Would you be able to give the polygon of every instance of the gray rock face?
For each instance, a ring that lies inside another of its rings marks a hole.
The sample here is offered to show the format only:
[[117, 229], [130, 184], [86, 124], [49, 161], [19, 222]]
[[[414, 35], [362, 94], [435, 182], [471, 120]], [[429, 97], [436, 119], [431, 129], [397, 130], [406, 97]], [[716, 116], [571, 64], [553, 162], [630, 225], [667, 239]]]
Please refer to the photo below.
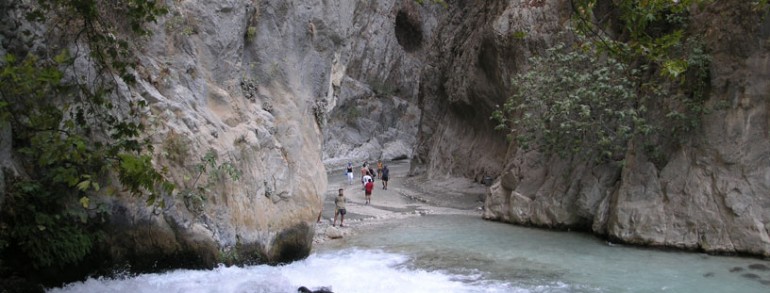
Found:
[[[176, 2], [169, 15], [160, 22], [142, 57], [140, 89], [143, 97], [149, 100], [156, 119], [155, 137], [160, 146], [173, 137], [190, 146], [189, 154], [200, 154], [211, 148], [218, 152], [222, 161], [233, 161], [244, 173], [239, 182], [220, 181], [216, 185], [217, 194], [208, 196], [205, 204], [179, 199], [152, 223], [170, 237], [184, 235], [182, 242], [193, 242], [194, 250], [247, 248], [269, 262], [279, 262], [292, 258], [285, 248], [299, 256], [308, 254], [313, 230], [303, 224], [311, 221], [321, 207], [320, 196], [326, 188], [325, 164], [337, 166], [348, 160], [409, 158], [414, 144], [419, 114], [416, 102], [419, 79], [421, 38], [432, 31], [436, 23], [430, 18], [432, 6], [421, 6], [412, 1], [325, 1], [321, 4], [302, 1], [260, 1], [232, 0], [213, 3], [202, 1]], [[177, 167], [172, 173], [178, 181], [185, 181], [188, 166], [160, 153], [158, 163]], [[150, 212], [130, 209], [130, 219], [152, 217]], [[177, 241], [169, 241], [171, 247], [178, 247]]]
[[[335, 51], [334, 44], [316, 44], [308, 22], [326, 13], [323, 7], [313, 7], [298, 2], [276, 1], [232, 1], [171, 1], [170, 13], [159, 22], [140, 59], [138, 93], [150, 103], [152, 136], [157, 143], [157, 164], [171, 167], [171, 176], [179, 183], [178, 193], [166, 198], [168, 208], [164, 210], [148, 210], [128, 197], [115, 200], [112, 208], [125, 213], [114, 213], [114, 222], [126, 224], [117, 228], [115, 236], [140, 235], [149, 229], [155, 236], [155, 241], [146, 244], [144, 238], [128, 237], [134, 241], [114, 242], [116, 252], [122, 247], [138, 256], [157, 250], [171, 255], [183, 250], [201, 256], [206, 264], [217, 262], [223, 253], [233, 250], [244, 260], [257, 260], [265, 262], [282, 262], [307, 256], [312, 242], [313, 228], [308, 224], [321, 208], [321, 195], [326, 189], [325, 169], [321, 163], [321, 131], [318, 114], [325, 111], [318, 106], [326, 103]], [[218, 163], [230, 162], [243, 173], [238, 182], [222, 178], [206, 178], [194, 184], [194, 166], [210, 148], [219, 154]], [[212, 184], [204, 199], [184, 196], [181, 191], [196, 188], [196, 184]]]
[[633, 142], [627, 154], [624, 165], [595, 165], [545, 157], [541, 154], [511, 148], [502, 172], [485, 201], [484, 218], [534, 226], [585, 229], [617, 241], [643, 245], [666, 246], [720, 253], [746, 253], [770, 257], [770, 178], [770, 113], [769, 52], [764, 45], [770, 36], [768, 19], [760, 20], [746, 4], [734, 2], [714, 5], [694, 16], [695, 34], [702, 35], [712, 57], [711, 74], [712, 91], [706, 105], [726, 104], [730, 106], [702, 116], [702, 127], [688, 137], [688, 141], [670, 151], [667, 162], [658, 166]]
[[[298, 255], [307, 254], [313, 230], [303, 224], [312, 220], [321, 207], [320, 196], [326, 188], [324, 164], [337, 167], [351, 160], [397, 159], [411, 157], [420, 114], [416, 102], [422, 59], [423, 38], [428, 38], [436, 25], [434, 18], [438, 5], [419, 6], [415, 1], [325, 1], [321, 4], [302, 1], [231, 1], [213, 3], [197, 1], [178, 2], [157, 28], [158, 33], [147, 43], [140, 70], [142, 96], [150, 101], [156, 120], [155, 136], [160, 146], [171, 137], [179, 137], [194, 155], [213, 147], [223, 160], [233, 161], [245, 173], [239, 182], [220, 182], [216, 185], [217, 195], [208, 196], [204, 206], [181, 199], [151, 223], [169, 237], [183, 235], [182, 245], [196, 251], [245, 247], [270, 262], [279, 262], [291, 257], [282, 251], [294, 251]], [[175, 179], [184, 181], [188, 167], [160, 153], [158, 163], [176, 166]], [[127, 218], [153, 218], [149, 211], [131, 209]], [[170, 251], [179, 246], [178, 241], [169, 240]]]
[[420, 113], [417, 103], [417, 93], [420, 81], [420, 73], [425, 63], [424, 40], [430, 38], [436, 25], [436, 15], [441, 13], [437, 5], [418, 5], [415, 1], [402, 0], [398, 1], [357, 1], [355, 11], [332, 26], [325, 25], [323, 29], [334, 33], [344, 39], [343, 45], [335, 56], [337, 60], [333, 69], [329, 95], [334, 105], [326, 115], [327, 120], [323, 130], [324, 136], [323, 159], [328, 168], [341, 169], [348, 162], [358, 163], [365, 161], [404, 159], [411, 157], [417, 131]]
[[[420, 115], [417, 98], [428, 42], [444, 9], [438, 4], [420, 5], [411, 0], [367, 1], [334, 0], [321, 2], [270, 0], [228, 0], [224, 1], [170, 1], [169, 12], [150, 28], [155, 34], [139, 40], [137, 84], [131, 88], [121, 83], [123, 93], [133, 99], [145, 99], [149, 105], [147, 113], [148, 135], [155, 143], [155, 165], [168, 167], [168, 176], [177, 186], [177, 191], [163, 198], [164, 206], [147, 206], [142, 199], [128, 196], [94, 198], [92, 202], [106, 204], [112, 211], [105, 255], [116, 263], [128, 261], [136, 268], [155, 268], [154, 260], [168, 259], [168, 266], [211, 266], [229, 256], [237, 256], [241, 261], [282, 262], [300, 258], [309, 253], [314, 228], [311, 224], [321, 207], [321, 196], [327, 187], [324, 163], [336, 165], [349, 160], [399, 159], [412, 157]], [[1, 53], [18, 48], [45, 47], [45, 42], [18, 37], [14, 31], [25, 25], [20, 14], [3, 29]], [[216, 154], [216, 165], [230, 163], [243, 173], [237, 182], [224, 176], [200, 174], [195, 170], [207, 152]], [[81, 56], [77, 66], [93, 74], [88, 59]]]
[[[553, 42], [554, 35], [563, 29], [562, 24], [568, 17], [567, 3], [563, 1], [457, 1], [448, 6], [448, 15], [440, 24], [430, 44], [430, 63], [423, 71], [419, 96], [422, 112], [417, 145], [412, 163], [412, 175], [423, 174], [429, 178], [440, 178], [451, 175], [459, 175], [472, 178], [478, 182], [485, 176], [498, 176], [503, 169], [507, 146], [504, 137], [494, 130], [494, 124], [489, 118], [497, 105], [504, 103], [509, 95], [510, 77], [524, 68], [527, 58]], [[525, 38], [515, 38], [516, 33], [525, 34]]]

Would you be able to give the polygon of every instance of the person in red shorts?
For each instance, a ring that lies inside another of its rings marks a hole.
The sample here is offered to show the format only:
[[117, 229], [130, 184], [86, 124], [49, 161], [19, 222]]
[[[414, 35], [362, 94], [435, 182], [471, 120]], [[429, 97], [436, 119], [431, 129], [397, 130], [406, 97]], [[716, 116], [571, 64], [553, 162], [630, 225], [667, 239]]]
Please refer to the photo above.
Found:
[[372, 179], [369, 179], [365, 186], [365, 193], [366, 203], [364, 204], [370, 204], [371, 197], [372, 191], [374, 187], [374, 184]]

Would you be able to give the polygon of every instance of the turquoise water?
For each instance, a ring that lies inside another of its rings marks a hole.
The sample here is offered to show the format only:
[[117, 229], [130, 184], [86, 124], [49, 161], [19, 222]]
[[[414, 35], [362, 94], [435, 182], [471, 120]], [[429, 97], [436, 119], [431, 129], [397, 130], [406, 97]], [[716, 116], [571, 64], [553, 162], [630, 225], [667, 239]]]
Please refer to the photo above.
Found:
[[417, 218], [390, 227], [363, 233], [327, 249], [333, 250], [342, 247], [356, 247], [360, 249], [371, 249], [410, 256], [409, 266], [413, 268], [463, 275], [478, 275], [480, 279], [505, 283], [523, 292], [770, 292], [770, 262], [749, 258], [714, 256], [697, 253], [663, 251], [613, 245], [589, 235], [578, 233], [547, 231], [485, 221], [475, 217], [437, 215]]
[[390, 225], [364, 231], [343, 240], [331, 241], [315, 250], [308, 259], [281, 266], [220, 267], [213, 270], [178, 270], [165, 273], [108, 279], [92, 279], [49, 290], [53, 292], [295, 292], [300, 285], [312, 288], [329, 287], [335, 292], [617, 292], [770, 292], [770, 265], [768, 261], [747, 258], [711, 256], [697, 253], [671, 252], [612, 245], [587, 234], [547, 231], [485, 221], [473, 216], [445, 215], [430, 215], [400, 220]]

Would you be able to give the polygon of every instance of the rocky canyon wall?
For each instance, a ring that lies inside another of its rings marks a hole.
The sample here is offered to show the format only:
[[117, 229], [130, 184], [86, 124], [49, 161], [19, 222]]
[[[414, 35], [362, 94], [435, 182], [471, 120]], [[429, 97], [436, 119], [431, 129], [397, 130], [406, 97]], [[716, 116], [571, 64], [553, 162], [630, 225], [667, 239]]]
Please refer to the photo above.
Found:
[[[140, 77], [136, 92], [150, 104], [151, 135], [156, 143], [156, 165], [170, 167], [169, 174], [178, 185], [178, 193], [167, 196], [167, 209], [148, 208], [131, 198], [111, 199], [113, 231], [109, 251], [118, 260], [168, 260], [170, 267], [188, 262], [207, 267], [233, 255], [236, 261], [279, 263], [301, 258], [309, 253], [313, 231], [312, 223], [321, 206], [321, 196], [326, 188], [325, 170], [321, 164], [319, 102], [326, 99], [333, 59], [333, 49], [318, 50], [308, 26], [314, 13], [322, 14], [321, 9], [309, 11], [300, 3], [281, 1], [168, 1], [170, 12], [153, 28], [154, 33], [144, 44], [137, 73]], [[243, 173], [237, 181], [221, 178], [203, 178], [213, 183], [205, 193], [189, 198], [180, 191], [194, 189], [206, 183], [197, 179], [194, 167], [210, 148], [219, 154], [217, 162], [230, 162]]]
[[405, 159], [411, 157], [420, 111], [417, 106], [417, 93], [421, 78], [420, 73], [425, 62], [426, 45], [433, 36], [437, 21], [444, 12], [439, 5], [420, 5], [415, 1], [355, 1], [347, 4], [356, 7], [352, 14], [338, 27], [324, 29], [337, 35], [343, 45], [337, 52], [329, 99], [331, 101], [324, 128], [323, 160], [329, 169], [341, 169], [350, 161], [357, 166], [363, 161]]
[[138, 69], [139, 82], [135, 91], [150, 104], [151, 135], [156, 143], [156, 165], [170, 167], [170, 174], [180, 191], [196, 188], [203, 183], [196, 178], [194, 166], [210, 148], [217, 153], [219, 163], [230, 162], [243, 173], [237, 181], [221, 178], [203, 178], [214, 184], [206, 192], [190, 199], [180, 192], [167, 196], [167, 209], [149, 209], [129, 198], [112, 199], [115, 242], [110, 245], [112, 254], [134, 260], [166, 258], [177, 254], [200, 258], [200, 264], [206, 266], [222, 261], [223, 255], [234, 255], [241, 260], [277, 263], [305, 257], [309, 252], [313, 230], [311, 223], [321, 207], [321, 195], [326, 187], [325, 170], [320, 163], [321, 132], [318, 117], [318, 101], [324, 100], [327, 93], [333, 59], [332, 50], [323, 51], [316, 49], [308, 25], [314, 13], [323, 13], [320, 9], [311, 11], [294, 7], [297, 3], [282, 1], [184, 1], [168, 3], [170, 11], [153, 29], [154, 33], [143, 45]]
[[[171, 12], [158, 24], [141, 57], [139, 93], [150, 103], [154, 121], [153, 136], [160, 147], [157, 164], [174, 166], [172, 174], [178, 181], [186, 181], [189, 160], [174, 162], [162, 153], [169, 139], [178, 139], [190, 147], [191, 161], [211, 147], [218, 151], [221, 161], [232, 161], [244, 173], [237, 182], [220, 181], [206, 198], [205, 204], [191, 208], [188, 202], [174, 198], [171, 207], [161, 211], [148, 209], [130, 199], [114, 200], [116, 223], [122, 223], [116, 234], [135, 241], [113, 244], [121, 253], [174, 255], [179, 252], [206, 258], [202, 263], [211, 263], [224, 253], [274, 263], [292, 260], [309, 254], [315, 217], [320, 210], [327, 179], [323, 162], [342, 156], [342, 160], [377, 157], [387, 159], [410, 155], [419, 111], [413, 102], [419, 79], [414, 77], [421, 64], [404, 46], [420, 47], [420, 41], [397, 39], [397, 15], [417, 16], [430, 10], [411, 1], [243, 1], [187, 1], [171, 3]], [[419, 19], [409, 19], [403, 24], [406, 34], [415, 29], [430, 32], [430, 24], [413, 27]]]
[[[106, 267], [125, 264], [138, 271], [178, 267], [209, 267], [224, 261], [279, 263], [305, 257], [310, 251], [315, 220], [327, 185], [325, 163], [334, 164], [353, 159], [394, 159], [411, 157], [419, 115], [416, 103], [425, 44], [437, 24], [437, 15], [444, 13], [441, 5], [420, 5], [413, 1], [316, 1], [251, 0], [191, 1], [164, 1], [170, 12], [148, 27], [154, 34], [134, 40], [137, 44], [136, 84], [130, 87], [120, 81], [122, 95], [147, 102], [147, 135], [154, 143], [154, 165], [168, 169], [165, 175], [178, 186], [174, 192], [159, 199], [165, 205], [147, 205], [144, 198], [126, 195], [93, 197], [92, 205], [104, 205], [111, 214], [103, 247], [88, 258]], [[51, 46], [44, 38], [23, 37], [22, 30], [28, 30], [23, 13], [7, 13], [16, 18], [2, 25], [2, 51]], [[212, 158], [204, 155], [213, 154], [214, 165], [230, 164], [241, 173], [238, 180], [198, 170]], [[22, 174], [13, 163], [10, 146], [3, 145], [3, 168], [13, 176]], [[77, 56], [77, 71], [89, 71], [91, 61], [85, 54]], [[57, 44], [79, 49], [73, 52], [88, 52], [84, 44]]]
[[701, 36], [712, 59], [710, 70], [711, 91], [704, 106], [715, 110], [701, 116], [701, 127], [678, 138], [682, 143], [660, 142], [674, 147], [666, 148], [665, 160], [661, 162], [651, 159], [636, 140], [630, 144], [624, 163], [600, 165], [545, 156], [541, 153], [524, 151], [511, 145], [499, 178], [491, 188], [485, 202], [484, 218], [520, 224], [556, 228], [571, 228], [587, 230], [615, 241], [642, 245], [674, 247], [717, 253], [741, 253], [770, 256], [770, 157], [770, 117], [768, 113], [770, 106], [770, 51], [768, 45], [770, 34], [770, 21], [745, 1], [722, 1], [704, 7], [693, 14], [690, 33]]
[[[523, 66], [527, 57], [548, 45], [566, 17], [563, 3], [540, 1], [446, 1], [446, 5], [431, 1], [300, 1], [229, 0], [225, 1], [167, 1], [169, 12], [149, 27], [153, 34], [137, 40], [137, 84], [120, 90], [132, 99], [148, 101], [147, 135], [155, 144], [154, 164], [168, 168], [167, 176], [178, 185], [176, 191], [161, 198], [166, 206], [147, 206], [142, 198], [127, 196], [100, 196], [93, 204], [105, 204], [111, 212], [105, 250], [96, 257], [108, 264], [128, 262], [136, 270], [151, 270], [166, 267], [206, 267], [225, 260], [279, 263], [308, 255], [314, 221], [326, 188], [325, 165], [336, 167], [352, 160], [413, 158], [413, 173], [430, 177], [463, 176], [474, 178], [500, 173], [507, 143], [493, 131], [487, 116], [507, 95], [508, 77]], [[238, 181], [197, 171], [208, 153], [215, 154], [215, 164], [229, 163], [242, 173]], [[4, 27], [3, 48], [33, 46], [18, 38], [20, 27]], [[88, 69], [89, 59], [81, 55], [78, 66]], [[531, 38], [515, 38], [519, 31], [527, 31]], [[3, 166], [14, 169], [9, 158]]]
[[417, 142], [412, 162], [411, 175], [423, 174], [429, 178], [441, 178], [453, 176], [464, 176], [480, 182], [487, 176], [496, 177], [502, 170], [508, 145], [503, 135], [494, 130], [495, 123], [489, 118], [497, 105], [503, 104], [510, 94], [510, 78], [527, 67], [526, 60], [554, 43], [558, 33], [562, 31], [569, 16], [565, 1], [537, 1], [450, 1], [447, 21], [440, 24], [440, 29], [430, 45], [431, 57], [423, 70], [419, 101], [422, 112]]

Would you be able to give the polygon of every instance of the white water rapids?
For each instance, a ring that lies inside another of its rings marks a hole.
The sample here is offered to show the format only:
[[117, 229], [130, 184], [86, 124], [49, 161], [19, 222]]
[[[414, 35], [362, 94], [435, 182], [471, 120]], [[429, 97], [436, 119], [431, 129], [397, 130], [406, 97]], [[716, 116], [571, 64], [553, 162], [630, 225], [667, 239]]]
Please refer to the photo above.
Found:
[[512, 292], [504, 282], [486, 282], [473, 275], [456, 275], [440, 272], [408, 268], [408, 256], [373, 250], [347, 249], [314, 254], [305, 260], [282, 266], [219, 267], [211, 271], [178, 270], [161, 274], [147, 274], [129, 278], [105, 279], [90, 279], [84, 282], [73, 283], [63, 288], [53, 289], [48, 292], [167, 292], [297, 292], [298, 286], [305, 286], [312, 289], [327, 287], [335, 292]]

